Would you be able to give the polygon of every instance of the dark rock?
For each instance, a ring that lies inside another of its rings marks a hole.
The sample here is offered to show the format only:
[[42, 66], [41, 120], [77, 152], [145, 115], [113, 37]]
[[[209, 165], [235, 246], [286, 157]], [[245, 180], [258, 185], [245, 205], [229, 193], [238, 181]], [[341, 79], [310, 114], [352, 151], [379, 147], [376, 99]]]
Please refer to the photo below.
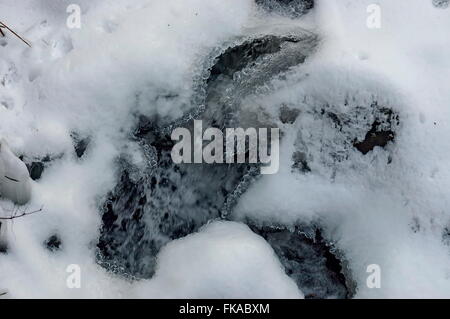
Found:
[[310, 167], [308, 165], [305, 153], [296, 151], [298, 152], [294, 152], [292, 157], [293, 163], [292, 168], [295, 169], [299, 170], [301, 172], [306, 173], [311, 171]]
[[220, 218], [228, 198], [233, 192], [250, 167], [245, 164], [229, 166], [225, 164], [173, 164], [170, 155], [173, 141], [160, 137], [150, 145], [158, 151], [157, 166], [148, 172], [133, 172], [124, 163], [119, 183], [111, 193], [103, 208], [102, 225], [98, 246], [102, 262], [115, 263], [123, 272], [139, 278], [147, 278], [152, 277], [156, 263], [156, 256], [162, 246], [171, 240], [183, 237], [197, 230], [210, 220]]
[[377, 123], [375, 122], [363, 141], [361, 142], [355, 142], [354, 145], [361, 153], [366, 154], [370, 151], [374, 149], [375, 146], [379, 146], [382, 147], [386, 146], [388, 142], [394, 140], [394, 131], [377, 131]]
[[214, 80], [216, 80], [219, 75], [231, 77], [235, 73], [241, 70], [252, 62], [265, 55], [279, 52], [282, 48], [282, 44], [286, 42], [298, 42], [298, 40], [293, 37], [282, 37], [269, 35], [264, 37], [254, 39], [246, 41], [243, 43], [229, 48], [218, 57], [216, 62], [211, 70], [211, 74], [208, 80], [208, 83]]
[[60, 250], [62, 242], [58, 235], [54, 234], [55, 235], [50, 236], [44, 243], [47, 249], [53, 252]]
[[90, 140], [88, 139], [81, 139], [75, 146], [75, 151], [78, 158], [81, 158], [84, 154], [89, 144]]
[[[384, 109], [383, 112], [386, 116], [384, 122], [386, 123], [382, 123], [382, 120], [380, 119], [375, 120], [371, 128], [367, 133], [364, 140], [360, 142], [356, 141], [353, 143], [354, 147], [358, 149], [361, 153], [366, 154], [377, 146], [381, 147], [385, 147], [389, 141], [393, 141], [395, 137], [395, 132], [391, 129], [395, 124], [392, 122], [396, 121], [398, 126], [398, 116], [393, 113], [391, 109]], [[381, 128], [382, 124], [388, 124], [383, 126], [386, 128]]]

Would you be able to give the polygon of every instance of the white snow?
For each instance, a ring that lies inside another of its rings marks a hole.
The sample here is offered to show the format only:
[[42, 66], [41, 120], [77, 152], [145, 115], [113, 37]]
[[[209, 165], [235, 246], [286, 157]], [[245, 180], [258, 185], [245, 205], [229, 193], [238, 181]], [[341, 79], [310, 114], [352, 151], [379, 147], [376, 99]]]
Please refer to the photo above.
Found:
[[11, 152], [6, 141], [0, 138], [0, 196], [1, 196], [10, 200], [17, 204], [22, 205], [26, 204], [31, 198], [31, 181], [28, 170], [25, 164]]
[[[392, 163], [387, 166], [387, 153], [378, 148], [364, 156], [355, 151], [348, 162], [339, 166], [334, 179], [330, 179], [330, 169], [321, 164], [311, 168], [314, 173], [301, 176], [290, 173], [289, 164], [298, 127], [308, 127], [310, 151], [319, 156], [322, 140], [330, 138], [314, 119], [301, 116], [282, 143], [281, 162], [287, 163], [278, 175], [264, 177], [245, 194], [234, 214], [239, 217], [250, 217], [266, 222], [289, 225], [298, 222], [318, 221], [327, 228], [327, 236], [346, 256], [357, 287], [356, 298], [441, 298], [450, 296], [450, 268], [449, 247], [441, 240], [449, 221], [449, 201], [448, 190], [450, 186], [448, 152], [450, 90], [448, 85], [450, 78], [449, 57], [450, 49], [450, 10], [435, 9], [430, 1], [380, 1], [382, 24], [381, 30], [366, 28], [366, 8], [373, 1], [317, 1], [315, 14], [318, 31], [322, 36], [322, 46], [316, 56], [291, 76], [286, 82], [279, 84], [274, 95], [261, 97], [258, 101], [263, 106], [298, 103], [306, 96], [320, 103], [328, 103], [343, 107], [347, 92], [358, 101], [364, 101], [365, 97], [374, 94], [401, 115], [401, 126], [394, 145], [388, 147], [393, 155]], [[371, 263], [381, 266], [381, 289], [371, 289], [366, 286], [367, 268]], [[304, 73], [309, 73], [309, 77], [304, 80]]]
[[[95, 248], [100, 222], [99, 205], [114, 184], [114, 159], [121, 154], [133, 154], [137, 162], [141, 160], [134, 144], [127, 139], [135, 112], [175, 119], [187, 109], [195, 76], [201, 72], [201, 60], [215, 47], [262, 24], [266, 30], [277, 24], [301, 25], [319, 34], [321, 41], [319, 49], [307, 63], [291, 71], [285, 80], [273, 83], [276, 90], [266, 96], [249, 98], [274, 115], [279, 103], [298, 103], [306, 95], [314, 101], [332, 102], [341, 107], [346, 93], [354, 95], [362, 102], [373, 93], [400, 114], [401, 123], [395, 143], [388, 146], [393, 162], [387, 166], [387, 153], [378, 148], [364, 156], [355, 151], [350, 161], [338, 167], [336, 177], [331, 180], [329, 168], [314, 161], [313, 174], [292, 174], [290, 167], [298, 129], [310, 127], [311, 152], [319, 152], [322, 133], [314, 119], [306, 117], [287, 128], [281, 144], [280, 173], [260, 178], [244, 195], [234, 213], [235, 218], [250, 217], [259, 221], [290, 226], [298, 222], [319, 221], [325, 228], [325, 235], [346, 257], [353, 278], [357, 284], [357, 298], [407, 298], [450, 297], [450, 249], [442, 238], [450, 218], [450, 168], [448, 140], [450, 133], [450, 9], [436, 9], [429, 0], [379, 0], [382, 22], [381, 29], [369, 29], [366, 25], [368, 0], [317, 0], [315, 8], [308, 16], [297, 21], [282, 17], [261, 15], [251, 0], [135, 0], [77, 1], [83, 12], [81, 29], [68, 29], [66, 7], [73, 1], [29, 0], [1, 0], [0, 19], [33, 43], [32, 49], [10, 34], [0, 40], [0, 135], [6, 140], [14, 154], [31, 158], [51, 155], [56, 158], [38, 182], [31, 182], [32, 197], [26, 210], [44, 207], [44, 212], [15, 220], [0, 234], [9, 246], [9, 254], [0, 254], [0, 291], [8, 290], [7, 297], [106, 298], [118, 297], [301, 298], [303, 294], [285, 274], [270, 246], [241, 223], [217, 222], [208, 225], [199, 232], [168, 244], [159, 254], [158, 271], [153, 279], [133, 283], [107, 272], [95, 263]], [[93, 137], [89, 151], [81, 160], [74, 156], [71, 135], [73, 131]], [[82, 272], [82, 289], [69, 289], [66, 284], [69, 264], [79, 264]], [[379, 264], [382, 270], [380, 290], [366, 287], [368, 264]], [[55, 231], [62, 237], [63, 249], [55, 254], [45, 249], [43, 242]], [[8, 216], [14, 206], [6, 195], [0, 201], [0, 216]], [[177, 94], [170, 104], [155, 97], [168, 94]], [[22, 167], [14, 173], [24, 176]]]

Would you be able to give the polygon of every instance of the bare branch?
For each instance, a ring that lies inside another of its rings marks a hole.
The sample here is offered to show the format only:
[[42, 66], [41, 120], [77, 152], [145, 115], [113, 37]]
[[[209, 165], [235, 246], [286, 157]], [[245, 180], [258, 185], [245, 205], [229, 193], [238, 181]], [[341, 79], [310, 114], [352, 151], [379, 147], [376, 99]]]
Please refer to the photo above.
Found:
[[27, 45], [30, 47], [31, 47], [31, 44], [10, 28], [7, 25], [0, 21], [0, 32], [2, 36], [5, 36], [4, 32], [1, 30], [2, 28], [6, 29], [12, 33]]
[[44, 211], [42, 206], [39, 210], [32, 211], [30, 212], [26, 212], [26, 211], [18, 215], [17, 214], [15, 211], [12, 216], [6, 217], [0, 217], [0, 220], [11, 220], [22, 217], [30, 215]]

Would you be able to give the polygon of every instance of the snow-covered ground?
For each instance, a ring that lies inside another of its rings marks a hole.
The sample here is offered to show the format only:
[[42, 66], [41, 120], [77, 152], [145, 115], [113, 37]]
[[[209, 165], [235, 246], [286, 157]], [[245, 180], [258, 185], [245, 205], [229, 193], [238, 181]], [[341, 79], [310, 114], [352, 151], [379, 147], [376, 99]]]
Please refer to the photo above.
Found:
[[[326, 239], [345, 261], [345, 273], [355, 282], [354, 298], [415, 298], [450, 297], [450, 254], [448, 225], [450, 221], [450, 147], [447, 139], [450, 135], [450, 7], [436, 7], [431, 0], [378, 0], [381, 28], [369, 28], [372, 0], [316, 0], [312, 9], [304, 15], [289, 17], [282, 11], [265, 11], [252, 0], [1, 0], [0, 20], [31, 42], [31, 49], [9, 32], [0, 41], [0, 137], [28, 164], [48, 157], [41, 179], [31, 182], [31, 201], [24, 207], [18, 208], [4, 196], [0, 200], [0, 217], [9, 216], [16, 211], [34, 211], [43, 207], [42, 212], [1, 223], [0, 242], [6, 242], [8, 253], [0, 253], [0, 293], [7, 292], [3, 297], [110, 298], [184, 298], [247, 298], [302, 298], [305, 294], [285, 272], [281, 263], [269, 244], [244, 224], [249, 220], [259, 224], [292, 227], [296, 225], [319, 224]], [[196, 83], [211, 52], [242, 37], [257, 33], [276, 34], [299, 28], [317, 35], [317, 45], [306, 61], [273, 78], [263, 89], [244, 93], [241, 104], [244, 113], [263, 113], [282, 128], [280, 173], [259, 177], [239, 199], [227, 221], [212, 221], [195, 233], [168, 243], [159, 251], [155, 276], [135, 281], [99, 264], [97, 245], [102, 224], [101, 206], [118, 182], [118, 158], [125, 158], [138, 168], [145, 169], [147, 160], [138, 143], [129, 137], [137, 124], [137, 115], [173, 121], [190, 111]], [[372, 108], [374, 101], [398, 115], [394, 141], [363, 154], [351, 146], [350, 136], [362, 141], [374, 117]], [[281, 105], [300, 110], [300, 116], [289, 125], [274, 121]], [[67, 28], [67, 7], [74, 2], [82, 9], [80, 29]], [[381, 288], [370, 288], [366, 283], [368, 265], [380, 265]], [[81, 288], [69, 289], [67, 266], [79, 265], [81, 272]], [[293, 156], [302, 152], [308, 164], [308, 173], [292, 169]], [[320, 114], [320, 110], [346, 120], [341, 130], [332, 128], [333, 121]], [[90, 138], [85, 154], [79, 159], [73, 145], [84, 138]], [[61, 248], [52, 252], [45, 244], [55, 233]]]

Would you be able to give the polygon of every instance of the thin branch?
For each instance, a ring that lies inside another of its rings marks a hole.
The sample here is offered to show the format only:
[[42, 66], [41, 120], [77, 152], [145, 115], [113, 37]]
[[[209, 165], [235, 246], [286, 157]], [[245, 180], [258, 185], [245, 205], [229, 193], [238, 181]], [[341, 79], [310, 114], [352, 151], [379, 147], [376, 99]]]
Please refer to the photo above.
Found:
[[26, 211], [19, 215], [15, 215], [7, 217], [0, 217], [0, 220], [11, 220], [22, 217], [30, 215], [44, 211], [42, 206], [39, 210], [37, 210], [30, 212], [26, 212]]
[[0, 33], [1, 31], [2, 36], [5, 36], [4, 32], [1, 29], [4, 28], [8, 30], [21, 40], [27, 45], [30, 47], [31, 47], [31, 44], [26, 40], [19, 35], [5, 24], [4, 23], [0, 21]]
[[7, 294], [9, 292], [0, 292], [0, 296], [3, 296]]
[[17, 183], [20, 182], [19, 180], [15, 179], [12, 178], [5, 175], [4, 174], [5, 179], [6, 177], [7, 179]]

